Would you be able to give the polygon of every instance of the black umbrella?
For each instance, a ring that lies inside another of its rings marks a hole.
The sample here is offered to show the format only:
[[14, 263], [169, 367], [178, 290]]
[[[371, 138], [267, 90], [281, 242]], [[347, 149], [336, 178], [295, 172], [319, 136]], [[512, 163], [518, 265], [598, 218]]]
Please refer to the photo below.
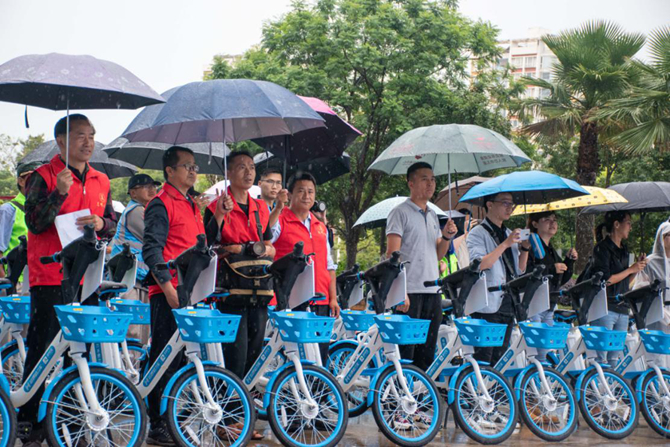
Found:
[[[68, 55], [51, 53], [43, 55], [27, 55], [18, 57], [0, 65], [0, 101], [16, 103], [33, 106], [56, 110], [67, 110], [68, 126], [69, 130], [69, 111], [75, 109], [134, 109], [148, 105], [164, 102], [161, 96], [129, 71], [117, 64], [85, 55]], [[66, 166], [69, 161], [69, 131], [66, 135]], [[26, 125], [28, 124], [26, 109]]]
[[632, 213], [640, 213], [640, 223], [641, 227], [640, 244], [641, 251], [644, 252], [644, 221], [647, 213], [654, 212], [662, 212], [670, 210], [670, 182], [632, 182], [615, 185], [609, 188], [621, 194], [629, 202], [625, 203], [616, 203], [586, 207], [580, 211], [580, 215], [605, 213], [611, 211], [626, 211]]
[[[101, 150], [105, 146], [99, 142], [95, 142], [95, 146], [92, 157], [89, 161], [90, 165], [95, 169], [107, 175], [109, 179], [132, 176], [138, 171], [137, 167], [122, 161], [109, 158], [106, 153]], [[51, 140], [42, 144], [18, 162], [18, 165], [37, 162], [44, 164], [48, 163], [56, 154], [60, 154], [60, 149], [55, 140]]]
[[[320, 158], [292, 165], [287, 166], [286, 175], [287, 179], [294, 175], [299, 171], [304, 171], [308, 172], [314, 176], [318, 184], [322, 184], [333, 179], [346, 174], [350, 172], [350, 156], [344, 153], [338, 157]], [[265, 169], [272, 168], [280, 170], [284, 170], [284, 161], [268, 152], [264, 152], [253, 157], [256, 165], [256, 171], [257, 175], [256, 182], [260, 179], [260, 175]]]

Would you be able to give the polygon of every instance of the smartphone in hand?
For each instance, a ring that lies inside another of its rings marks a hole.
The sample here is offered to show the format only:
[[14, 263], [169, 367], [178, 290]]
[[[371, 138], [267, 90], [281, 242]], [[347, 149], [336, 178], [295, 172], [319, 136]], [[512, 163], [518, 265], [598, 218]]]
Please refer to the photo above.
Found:
[[521, 229], [519, 234], [520, 240], [521, 241], [525, 241], [529, 239], [530, 237], [530, 229]]

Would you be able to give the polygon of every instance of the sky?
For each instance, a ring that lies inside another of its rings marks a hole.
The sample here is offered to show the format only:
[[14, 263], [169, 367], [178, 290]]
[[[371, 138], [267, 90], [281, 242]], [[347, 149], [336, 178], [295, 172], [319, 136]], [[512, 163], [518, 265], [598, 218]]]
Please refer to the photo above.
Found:
[[[240, 54], [250, 47], [260, 42], [263, 24], [279, 18], [290, 9], [290, 0], [111, 0], [0, 0], [0, 64], [20, 55], [56, 52], [70, 54], [88, 54], [122, 65], [160, 93], [172, 87], [200, 80], [215, 54]], [[526, 37], [528, 28], [539, 27], [555, 32], [576, 27], [589, 19], [606, 19], [619, 24], [626, 30], [647, 34], [655, 28], [670, 24], [670, 0], [460, 0], [460, 11], [470, 19], [489, 21], [498, 28], [502, 39]], [[28, 113], [30, 128], [25, 127], [23, 106], [0, 102], [0, 132], [16, 139], [42, 133], [51, 140], [55, 122], [65, 113], [30, 107]], [[110, 110], [106, 111], [83, 111], [94, 123], [99, 141], [106, 143], [118, 137], [139, 111]]]

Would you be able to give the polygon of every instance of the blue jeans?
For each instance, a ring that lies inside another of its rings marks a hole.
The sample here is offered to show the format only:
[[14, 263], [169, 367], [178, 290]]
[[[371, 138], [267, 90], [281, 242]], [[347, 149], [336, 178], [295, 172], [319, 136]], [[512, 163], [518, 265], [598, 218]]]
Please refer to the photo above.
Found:
[[[530, 321], [535, 322], [544, 323], [550, 326], [554, 326], [554, 310], [550, 309], [537, 314], [530, 318]], [[536, 359], [541, 362], [546, 361], [546, 354], [551, 351], [548, 349], [537, 349], [538, 353]]]
[[[624, 331], [628, 331], [629, 318], [627, 314], [621, 314], [616, 312], [610, 311], [607, 316], [606, 316], [591, 323], [594, 326], [606, 327], [610, 330]], [[621, 351], [597, 351], [598, 356], [597, 357], [598, 362], [602, 364], [607, 363], [613, 368], [615, 367], [619, 360]]]

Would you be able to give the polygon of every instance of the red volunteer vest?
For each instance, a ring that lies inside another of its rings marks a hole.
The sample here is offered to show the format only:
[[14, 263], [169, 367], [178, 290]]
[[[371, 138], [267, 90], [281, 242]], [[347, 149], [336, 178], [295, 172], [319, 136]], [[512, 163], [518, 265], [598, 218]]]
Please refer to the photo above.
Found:
[[[166, 182], [161, 190], [153, 200], [159, 200], [163, 202], [167, 212], [169, 225], [168, 230], [168, 236], [163, 251], [163, 257], [166, 262], [174, 259], [187, 249], [195, 245], [197, 241], [197, 235], [205, 233], [202, 216], [198, 207], [193, 204], [186, 198], [174, 187]], [[157, 285], [151, 285], [149, 288], [149, 296], [162, 293], [162, 289]], [[178, 286], [178, 278], [175, 272], [171, 281], [175, 288]]]
[[[233, 201], [233, 209], [225, 217], [221, 232], [221, 245], [234, 244], [240, 244], [253, 241], [253, 242], [260, 241], [257, 228], [256, 215], [255, 211], [258, 210], [262, 229], [261, 235], [266, 231], [269, 221], [269, 211], [264, 202], [254, 199], [247, 193], [248, 197], [249, 212], [248, 216], [242, 210], [228, 189], [228, 193]], [[207, 207], [213, 214], [216, 207], [216, 200]]]
[[[28, 261], [30, 286], [60, 286], [63, 277], [60, 264], [42, 265], [39, 260], [41, 256], [49, 256], [63, 249], [54, 223], [53, 224], [40, 234], [28, 233]], [[110, 188], [110, 183], [107, 176], [88, 165], [88, 171], [83, 184], [77, 177], [73, 175], [73, 183], [69, 190], [68, 195], [57, 214], [62, 215], [88, 208], [93, 215], [103, 216]], [[34, 174], [38, 174], [45, 180], [49, 194], [56, 189], [57, 181], [57, 175], [66, 167], [59, 155], [55, 155], [48, 164], [43, 165], [36, 169]]]
[[328, 297], [328, 300], [319, 302], [318, 305], [327, 305], [329, 301], [330, 274], [327, 268], [327, 230], [325, 225], [321, 222], [310, 212], [311, 217], [310, 222], [311, 237], [306, 227], [297, 217], [289, 207], [285, 207], [280, 214], [279, 221], [281, 228], [281, 234], [274, 244], [276, 251], [275, 259], [279, 259], [287, 254], [292, 252], [295, 244], [302, 241], [304, 244], [304, 254], [315, 253], [312, 260], [315, 264], [315, 292], [322, 293]]

